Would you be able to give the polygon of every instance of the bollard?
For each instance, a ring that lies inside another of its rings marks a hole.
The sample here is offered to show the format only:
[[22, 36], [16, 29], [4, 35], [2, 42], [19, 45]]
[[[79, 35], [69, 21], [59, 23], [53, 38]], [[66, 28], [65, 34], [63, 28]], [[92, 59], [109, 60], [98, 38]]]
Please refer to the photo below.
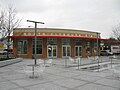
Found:
[[67, 58], [65, 58], [65, 68], [67, 68]]
[[80, 58], [79, 57], [78, 62], [78, 69], [79, 71], [79, 66], [80, 60], [79, 62]]

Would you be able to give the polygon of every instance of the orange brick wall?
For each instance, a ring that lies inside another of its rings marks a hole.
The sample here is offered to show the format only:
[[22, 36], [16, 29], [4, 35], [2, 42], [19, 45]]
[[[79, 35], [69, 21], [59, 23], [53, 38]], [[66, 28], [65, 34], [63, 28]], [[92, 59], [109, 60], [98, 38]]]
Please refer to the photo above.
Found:
[[57, 54], [58, 58], [62, 58], [62, 39], [61, 38], [57, 40], [57, 46], [58, 50], [57, 48]]
[[[17, 54], [17, 44], [18, 40], [16, 39], [14, 39], [13, 48], [13, 52], [15, 57], [30, 58], [32, 58], [32, 39], [27, 39], [28, 41], [28, 46], [27, 49], [28, 47], [27, 52], [29, 53], [25, 54]], [[86, 47], [85, 43], [86, 45], [86, 40], [82, 40], [82, 57], [93, 56], [94, 56], [94, 45], [92, 40], [91, 43], [91, 53], [90, 54], [86, 54]], [[43, 38], [42, 53], [44, 54], [37, 54], [37, 58], [47, 58], [47, 39], [45, 38]], [[57, 41], [57, 58], [62, 58], [62, 40], [60, 37]], [[71, 39], [70, 42], [71, 46], [70, 44], [71, 48], [71, 57], [75, 57], [75, 53], [73, 52], [75, 52], [74, 48], [75, 50], [74, 46], [75, 48], [75, 44], [73, 39]], [[99, 48], [99, 52], [100, 54], [100, 50]]]

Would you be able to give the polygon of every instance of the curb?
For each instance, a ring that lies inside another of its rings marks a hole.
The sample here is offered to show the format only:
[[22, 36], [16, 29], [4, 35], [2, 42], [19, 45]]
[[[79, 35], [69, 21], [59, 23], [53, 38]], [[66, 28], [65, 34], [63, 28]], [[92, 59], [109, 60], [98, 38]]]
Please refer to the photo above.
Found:
[[2, 61], [0, 61], [0, 67], [2, 67], [16, 63], [23, 61], [22, 60], [22, 58], [15, 58], [17, 59], [13, 59]]

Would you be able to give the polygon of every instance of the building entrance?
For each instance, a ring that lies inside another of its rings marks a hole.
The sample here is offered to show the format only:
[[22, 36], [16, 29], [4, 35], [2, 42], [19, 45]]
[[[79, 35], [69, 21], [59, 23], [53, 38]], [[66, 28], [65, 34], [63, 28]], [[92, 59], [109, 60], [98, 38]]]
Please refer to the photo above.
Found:
[[82, 55], [82, 46], [75, 46], [75, 57], [83, 56]]
[[55, 45], [48, 45], [47, 48], [47, 57], [50, 58], [57, 58], [57, 46]]

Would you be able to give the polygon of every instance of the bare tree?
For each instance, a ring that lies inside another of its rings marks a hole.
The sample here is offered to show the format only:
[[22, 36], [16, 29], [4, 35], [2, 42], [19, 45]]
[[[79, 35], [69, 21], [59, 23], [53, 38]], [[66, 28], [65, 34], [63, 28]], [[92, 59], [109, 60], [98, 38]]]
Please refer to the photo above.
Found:
[[5, 23], [5, 14], [2, 10], [0, 13], [0, 38], [1, 36], [0, 40], [1, 42], [5, 34], [5, 27], [4, 29]]
[[120, 23], [117, 24], [119, 25], [114, 26], [113, 29], [113, 33], [115, 38], [120, 41]]
[[[6, 42], [7, 48], [8, 51], [10, 48], [11, 39], [7, 37], [11, 35], [12, 35], [14, 29], [18, 27], [21, 20], [17, 18], [16, 14], [17, 15], [15, 8], [14, 9], [11, 5], [10, 8], [9, 6], [7, 11], [1, 11], [1, 14], [0, 19], [1, 17], [0, 22], [0, 26], [2, 34], [2, 39], [1, 40], [7, 39], [7, 44]], [[9, 58], [9, 51], [7, 54], [7, 58]]]

